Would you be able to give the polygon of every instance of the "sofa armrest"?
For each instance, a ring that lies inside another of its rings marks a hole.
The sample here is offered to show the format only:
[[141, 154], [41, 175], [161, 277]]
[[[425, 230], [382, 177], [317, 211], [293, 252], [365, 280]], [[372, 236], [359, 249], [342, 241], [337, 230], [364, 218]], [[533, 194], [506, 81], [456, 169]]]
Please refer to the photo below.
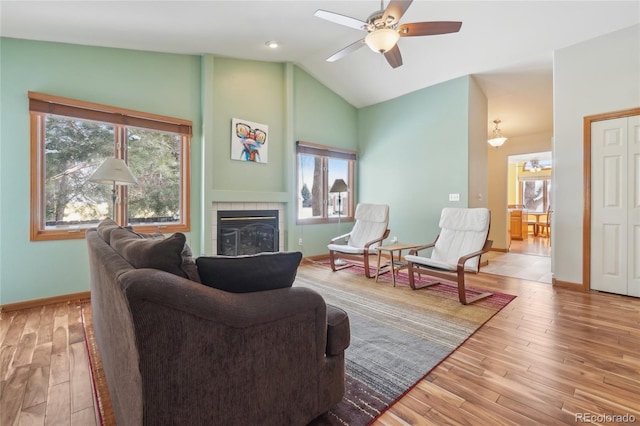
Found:
[[327, 305], [327, 336], [326, 355], [331, 356], [338, 355], [344, 352], [350, 343], [350, 327], [348, 315], [345, 311], [332, 305]]

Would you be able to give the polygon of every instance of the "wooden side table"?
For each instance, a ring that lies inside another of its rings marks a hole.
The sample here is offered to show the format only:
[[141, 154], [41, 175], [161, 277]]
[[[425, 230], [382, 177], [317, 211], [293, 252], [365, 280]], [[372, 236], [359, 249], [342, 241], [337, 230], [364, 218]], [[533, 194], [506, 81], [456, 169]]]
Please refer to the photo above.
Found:
[[[389, 244], [377, 247], [375, 248], [378, 252], [378, 259], [376, 273], [376, 282], [378, 282], [378, 278], [381, 273], [381, 269], [387, 266], [389, 267], [389, 271], [383, 271], [382, 273], [391, 272], [394, 288], [396, 285], [396, 272], [397, 272], [408, 267], [407, 262], [402, 261], [402, 250], [409, 250], [420, 246], [420, 245], [397, 242], [395, 243]], [[384, 251], [390, 254], [390, 263], [381, 266], [381, 256]], [[397, 252], [397, 260], [394, 259], [394, 252]]]

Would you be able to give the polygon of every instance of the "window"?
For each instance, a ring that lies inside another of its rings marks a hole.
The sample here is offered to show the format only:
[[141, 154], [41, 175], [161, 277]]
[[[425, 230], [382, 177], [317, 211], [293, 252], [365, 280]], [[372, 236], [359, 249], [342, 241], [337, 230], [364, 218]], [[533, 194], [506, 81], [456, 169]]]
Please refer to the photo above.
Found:
[[191, 121], [167, 117], [37, 93], [29, 92], [31, 123], [31, 240], [43, 240], [83, 238], [85, 229], [95, 225], [104, 218], [112, 216], [112, 185], [88, 182], [93, 172], [108, 157], [122, 158], [139, 183], [131, 186], [116, 186], [116, 200], [114, 218], [120, 225], [132, 225], [139, 232], [185, 232], [190, 229], [189, 194]]
[[527, 179], [521, 179], [521, 186], [520, 191], [522, 204], [524, 209], [535, 212], [545, 212], [549, 209], [551, 188], [551, 179], [536, 179], [531, 178]]
[[[297, 192], [298, 196], [297, 209], [297, 223], [324, 223], [342, 220], [353, 220], [354, 204], [354, 171], [357, 155], [355, 151], [340, 149], [298, 141], [297, 146]], [[329, 192], [336, 179], [343, 179], [348, 188], [347, 192], [333, 193]]]

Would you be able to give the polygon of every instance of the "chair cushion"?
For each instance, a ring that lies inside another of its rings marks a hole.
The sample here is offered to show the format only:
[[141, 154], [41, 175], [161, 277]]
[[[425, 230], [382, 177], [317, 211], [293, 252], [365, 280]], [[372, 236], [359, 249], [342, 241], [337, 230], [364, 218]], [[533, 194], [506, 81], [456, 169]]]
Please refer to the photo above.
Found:
[[428, 267], [438, 269], [449, 271], [456, 271], [457, 267], [457, 263], [453, 264], [447, 262], [435, 260], [425, 257], [413, 255], [406, 255], [405, 259], [410, 262]]
[[201, 281], [204, 285], [233, 293], [243, 293], [263, 291], [289, 287], [293, 284], [302, 255], [300, 252], [275, 252], [273, 253], [262, 253], [245, 256], [203, 256], [196, 259], [196, 263]]
[[[477, 251], [482, 249], [487, 238], [490, 221], [490, 213], [488, 209], [484, 208], [443, 208], [440, 221], [441, 231], [431, 255], [431, 260], [456, 265], [460, 257]], [[465, 270], [477, 271], [478, 267], [479, 257], [475, 257], [467, 261], [465, 265]]]
[[352, 254], [364, 254], [364, 248], [354, 247], [349, 245], [343, 244], [329, 244], [327, 248], [331, 251], [335, 251], [343, 253]]
[[490, 213], [488, 209], [484, 208], [443, 208], [441, 214], [439, 226], [441, 228], [466, 231], [485, 232], [488, 230], [490, 221]]
[[[388, 226], [389, 214], [389, 206], [381, 204], [368, 204], [359, 204], [356, 208], [355, 217], [356, 221], [349, 237], [348, 245], [353, 247], [362, 248], [368, 243], [383, 236]], [[372, 249], [378, 245], [378, 242], [370, 247]]]

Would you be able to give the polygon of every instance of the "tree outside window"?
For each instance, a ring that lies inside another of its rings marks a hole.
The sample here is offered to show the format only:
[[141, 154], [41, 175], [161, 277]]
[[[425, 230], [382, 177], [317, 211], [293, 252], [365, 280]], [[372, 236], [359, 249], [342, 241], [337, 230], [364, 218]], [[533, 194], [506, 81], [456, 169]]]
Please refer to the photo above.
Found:
[[[321, 223], [337, 221], [339, 215], [342, 220], [352, 219], [354, 204], [353, 189], [355, 185], [354, 178], [354, 171], [356, 156], [354, 151], [341, 150], [334, 148], [303, 142], [297, 142], [297, 160], [298, 190], [297, 217], [298, 223]], [[349, 188], [348, 192], [340, 194], [340, 204], [338, 200], [338, 194], [328, 192], [335, 179], [343, 179]]]
[[173, 232], [189, 230], [189, 151], [191, 122], [31, 92], [29, 92], [32, 130], [31, 240], [81, 238], [85, 233], [80, 230], [93, 226], [106, 217], [111, 216], [112, 186], [88, 181], [89, 177], [107, 157], [123, 158], [139, 183], [128, 187], [118, 186], [115, 220], [122, 225], [132, 225], [141, 232]]
[[522, 204], [525, 210], [536, 212], [546, 212], [549, 208], [550, 203], [551, 183], [551, 179], [529, 179], [521, 181]]

